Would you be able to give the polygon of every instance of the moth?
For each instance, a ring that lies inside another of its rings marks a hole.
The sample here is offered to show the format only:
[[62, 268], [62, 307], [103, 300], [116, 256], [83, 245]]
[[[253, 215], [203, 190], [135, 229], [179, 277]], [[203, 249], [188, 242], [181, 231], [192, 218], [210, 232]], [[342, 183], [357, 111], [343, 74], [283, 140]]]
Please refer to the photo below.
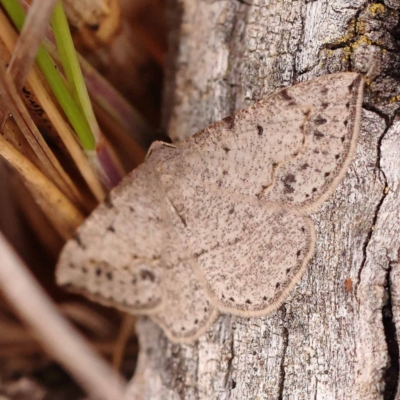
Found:
[[56, 273], [58, 283], [101, 303], [133, 314], [150, 316], [173, 342], [192, 342], [205, 333], [220, 312], [245, 317], [264, 316], [276, 309], [287, 297], [304, 272], [315, 251], [315, 230], [310, 216], [332, 194], [346, 173], [355, 151], [359, 128], [364, 79], [356, 73], [339, 73], [325, 76], [281, 90], [267, 98], [206, 128], [189, 139], [175, 146], [159, 142], [153, 144], [144, 163], [132, 172], [110, 194], [108, 199], [97, 207], [78, 230], [75, 237], [67, 242], [60, 256]]

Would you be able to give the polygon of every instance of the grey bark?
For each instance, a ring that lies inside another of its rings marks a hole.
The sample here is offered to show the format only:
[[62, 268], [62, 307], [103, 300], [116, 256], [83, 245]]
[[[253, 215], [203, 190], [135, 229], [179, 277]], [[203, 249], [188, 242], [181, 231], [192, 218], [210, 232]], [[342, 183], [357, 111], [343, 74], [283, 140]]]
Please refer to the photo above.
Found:
[[183, 140], [209, 124], [226, 116], [283, 87], [327, 73], [350, 70], [368, 74], [361, 132], [355, 158], [344, 181], [319, 211], [312, 215], [317, 234], [316, 254], [303, 277], [287, 301], [275, 312], [264, 318], [245, 319], [222, 314], [210, 330], [193, 346], [171, 344], [152, 322], [145, 319], [139, 320], [137, 327], [141, 347], [138, 369], [130, 387], [129, 399], [400, 399], [398, 392], [400, 315], [400, 118], [396, 117], [400, 96], [399, 76], [400, 60], [397, 41], [400, 1], [393, 0], [372, 4], [364, 0], [347, 1], [341, 0], [297, 1], [293, 0], [180, 0], [169, 5], [175, 24], [171, 39], [172, 59], [167, 77], [165, 102], [167, 129], [174, 140]]

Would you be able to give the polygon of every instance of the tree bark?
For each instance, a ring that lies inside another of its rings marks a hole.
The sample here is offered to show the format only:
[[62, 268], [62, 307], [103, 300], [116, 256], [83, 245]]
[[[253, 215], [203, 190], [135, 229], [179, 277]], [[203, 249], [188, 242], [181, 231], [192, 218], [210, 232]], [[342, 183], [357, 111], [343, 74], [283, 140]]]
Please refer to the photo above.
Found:
[[399, 71], [400, 61], [397, 42], [400, 1], [386, 0], [382, 3], [370, 4], [363, 0], [325, 0], [315, 1], [277, 0], [175, 0], [169, 6], [170, 19], [174, 22], [170, 40], [171, 58], [168, 68], [165, 96], [165, 119], [168, 132], [175, 141], [187, 138], [205, 126], [255, 102], [282, 87], [329, 73], [341, 71], [357, 71], [368, 75], [361, 130], [356, 155], [343, 182], [318, 212], [312, 215], [317, 235], [316, 253], [305, 274], [288, 299], [277, 311], [266, 317], [246, 319], [222, 314], [209, 331], [193, 346], [171, 344], [156, 325], [146, 319], [139, 320], [137, 327], [141, 347], [137, 372], [131, 383], [129, 399], [383, 399], [398, 399], [400, 296], [400, 120], [394, 116], [400, 105]]

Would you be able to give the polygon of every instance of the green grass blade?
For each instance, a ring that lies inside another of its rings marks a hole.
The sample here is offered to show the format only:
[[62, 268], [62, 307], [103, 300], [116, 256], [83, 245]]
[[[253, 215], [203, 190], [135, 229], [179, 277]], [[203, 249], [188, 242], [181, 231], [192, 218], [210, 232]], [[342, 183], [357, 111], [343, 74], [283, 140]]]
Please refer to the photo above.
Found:
[[[95, 150], [95, 140], [87, 120], [80, 108], [74, 100], [65, 84], [65, 83], [56, 66], [48, 53], [40, 45], [36, 60], [45, 78], [75, 131], [83, 147], [87, 150]], [[25, 13], [23, 9], [20, 5], [17, 0], [0, 0], [1, 3], [9, 16], [19, 31], [21, 30], [25, 20]]]
[[53, 13], [52, 22], [52, 26], [54, 35], [57, 45], [62, 63], [71, 92], [72, 96], [77, 104], [80, 106], [81, 110], [87, 119], [95, 138], [99, 131], [98, 125], [96, 120], [88, 93], [72, 38], [70, 32], [68, 22], [61, 2], [59, 1], [56, 5]]

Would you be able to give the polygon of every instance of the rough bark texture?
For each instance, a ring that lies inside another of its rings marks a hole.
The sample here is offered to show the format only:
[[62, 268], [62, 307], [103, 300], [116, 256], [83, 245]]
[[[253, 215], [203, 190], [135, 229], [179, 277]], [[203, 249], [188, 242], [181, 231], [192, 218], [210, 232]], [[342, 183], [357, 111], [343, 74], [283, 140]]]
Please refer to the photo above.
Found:
[[170, 66], [165, 97], [167, 129], [174, 140], [183, 140], [214, 121], [218, 120], [284, 86], [332, 72], [351, 70], [369, 74], [360, 136], [355, 158], [344, 181], [318, 213], [312, 215], [317, 234], [316, 254], [307, 271], [287, 301], [274, 313], [264, 318], [243, 319], [226, 315], [221, 316], [208, 333], [193, 346], [171, 344], [151, 321], [143, 319], [137, 325], [141, 349], [138, 369], [130, 387], [130, 399], [398, 399], [400, 312], [400, 119], [395, 116], [400, 104], [400, 57], [397, 43], [400, 2], [395, 0], [372, 4], [364, 0], [321, 0], [317, 1], [275, 0], [181, 0], [172, 4], [169, 11], [174, 21], [171, 42], [173, 62]]

